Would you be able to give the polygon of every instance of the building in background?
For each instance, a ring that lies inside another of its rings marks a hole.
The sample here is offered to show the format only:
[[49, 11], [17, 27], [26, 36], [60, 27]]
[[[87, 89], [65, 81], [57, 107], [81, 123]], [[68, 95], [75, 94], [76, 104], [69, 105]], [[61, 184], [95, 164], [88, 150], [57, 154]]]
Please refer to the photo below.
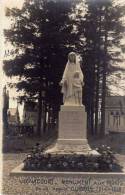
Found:
[[20, 117], [19, 116], [18, 105], [17, 108], [9, 108], [8, 111], [8, 124], [11, 125], [19, 125], [20, 123]]
[[37, 114], [37, 103], [35, 102], [25, 102], [24, 105], [23, 112], [22, 123], [23, 127], [24, 125], [25, 131], [30, 131], [30, 130], [34, 132], [36, 131], [37, 121], [37, 117], [38, 119]]
[[13, 135], [17, 135], [20, 134], [20, 118], [18, 109], [18, 105], [17, 108], [9, 108], [8, 111], [8, 124], [9, 134]]
[[110, 132], [114, 132], [116, 133], [121, 132], [125, 132], [125, 96], [108, 96], [110, 97], [106, 97], [106, 101], [105, 114], [105, 132], [106, 134]]

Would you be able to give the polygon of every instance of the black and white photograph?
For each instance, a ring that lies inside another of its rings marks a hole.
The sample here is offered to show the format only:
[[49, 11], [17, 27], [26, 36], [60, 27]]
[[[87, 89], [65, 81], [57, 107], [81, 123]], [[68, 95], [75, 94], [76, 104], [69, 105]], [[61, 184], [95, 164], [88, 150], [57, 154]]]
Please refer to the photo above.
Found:
[[1, 122], [1, 157], [0, 168], [2, 165], [1, 184], [1, 190], [0, 195], [125, 195], [125, 0], [0, 0], [0, 43], [1, 47], [0, 56], [1, 68], [0, 72], [1, 82]]

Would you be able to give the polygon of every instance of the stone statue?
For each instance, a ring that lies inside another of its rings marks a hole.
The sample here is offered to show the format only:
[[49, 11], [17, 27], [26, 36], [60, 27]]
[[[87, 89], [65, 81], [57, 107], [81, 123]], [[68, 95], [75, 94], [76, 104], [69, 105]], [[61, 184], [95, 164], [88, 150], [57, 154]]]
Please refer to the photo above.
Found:
[[63, 101], [64, 105], [82, 105], [82, 93], [83, 79], [83, 75], [79, 62], [77, 61], [77, 57], [75, 53], [74, 52], [70, 52], [68, 55], [68, 61], [65, 68], [62, 79], [60, 83], [61, 87], [62, 85]]

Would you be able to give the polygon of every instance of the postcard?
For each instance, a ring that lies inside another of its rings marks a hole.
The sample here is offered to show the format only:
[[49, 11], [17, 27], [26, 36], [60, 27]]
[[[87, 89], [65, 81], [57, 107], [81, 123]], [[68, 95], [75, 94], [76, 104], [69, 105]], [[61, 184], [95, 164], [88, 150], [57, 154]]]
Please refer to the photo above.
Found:
[[23, 194], [36, 195], [109, 195], [125, 195], [125, 64], [125, 1], [101, 0], [14, 0], [0, 0], [1, 9], [0, 13], [1, 23], [0, 39], [1, 43], [1, 96], [1, 116], [2, 120], [1, 127], [1, 166], [2, 170], [1, 181], [1, 194], [6, 195], [19, 195]]

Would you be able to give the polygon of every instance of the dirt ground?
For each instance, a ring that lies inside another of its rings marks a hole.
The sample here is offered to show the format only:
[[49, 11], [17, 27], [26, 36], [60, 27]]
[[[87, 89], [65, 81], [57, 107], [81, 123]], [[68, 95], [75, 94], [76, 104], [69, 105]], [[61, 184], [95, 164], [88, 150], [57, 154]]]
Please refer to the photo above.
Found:
[[[15, 151], [8, 152], [3, 154], [3, 168], [2, 185], [2, 195], [48, 195], [46, 194], [51, 195], [53, 193], [45, 193], [45, 191], [41, 191], [43, 190], [38, 187], [40, 186], [37, 186], [25, 183], [22, 184], [19, 179], [20, 178], [14, 177], [12, 177], [9, 175], [12, 170], [21, 163], [22, 163], [25, 158], [25, 157], [28, 152], [30, 148], [29, 146], [24, 152], [24, 150], [19, 152]], [[118, 159], [119, 164], [123, 166], [123, 170], [125, 171], [125, 154], [124, 152], [120, 152], [120, 153], [115, 154], [117, 159]], [[35, 140], [35, 141], [28, 145], [33, 146], [37, 140]], [[51, 140], [49, 144], [47, 142], [47, 146], [48, 145], [53, 141]], [[63, 194], [68, 195], [70, 194], [65, 194], [65, 193]], [[80, 193], [79, 195], [81, 195]]]
[[[2, 195], [26, 195], [24, 194], [31, 195], [43, 195], [46, 193], [35, 189], [39, 189], [34, 185], [27, 185], [27, 183], [25, 184], [21, 184], [18, 178], [14, 177], [12, 177], [9, 175], [12, 170], [13, 169], [21, 163], [25, 159], [26, 153], [16, 153], [18, 154], [11, 153], [7, 153], [3, 155], [3, 181], [2, 186], [3, 190], [2, 191]], [[124, 166], [124, 171], [125, 169], [125, 155], [120, 155], [118, 154], [116, 155], [120, 163], [120, 164]]]

